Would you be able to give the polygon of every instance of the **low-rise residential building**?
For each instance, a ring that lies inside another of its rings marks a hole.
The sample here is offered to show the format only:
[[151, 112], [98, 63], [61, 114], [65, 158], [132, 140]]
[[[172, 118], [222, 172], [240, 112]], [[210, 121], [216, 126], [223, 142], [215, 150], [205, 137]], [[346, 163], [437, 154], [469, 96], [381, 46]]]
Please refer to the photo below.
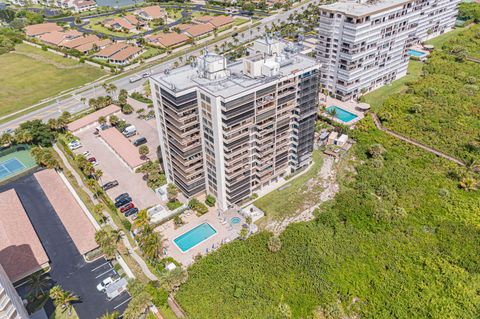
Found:
[[134, 14], [138, 16], [141, 19], [148, 21], [160, 19], [166, 20], [167, 16], [167, 15], [166, 11], [159, 6], [147, 6], [149, 7], [144, 7], [134, 11]]
[[132, 59], [136, 58], [142, 53], [142, 49], [133, 45], [125, 43], [114, 43], [105, 47], [105, 48], [94, 54], [94, 57], [102, 59], [108, 60], [109, 63], [124, 65], [130, 63]]
[[210, 24], [206, 23], [207, 24], [193, 24], [188, 27], [182, 31], [182, 32], [188, 36], [193, 38], [202, 36], [207, 34], [213, 31], [214, 27]]
[[145, 39], [150, 45], [159, 46], [165, 48], [171, 48], [182, 45], [182, 44], [186, 43], [189, 39], [189, 37], [184, 34], [182, 34], [175, 32], [171, 32], [169, 33], [163, 33], [151, 35], [146, 36]]
[[38, 37], [41, 41], [48, 45], [60, 46], [64, 43], [80, 37], [82, 36], [82, 33], [81, 33], [76, 30], [68, 30], [66, 31], [57, 31], [43, 34]]
[[0, 265], [0, 319], [29, 319], [28, 313], [23, 304], [22, 300], [16, 291], [12, 283], [8, 277], [1, 264]]
[[124, 17], [117, 17], [115, 18], [110, 18], [103, 21], [102, 24], [107, 28], [115, 30], [122, 31], [124, 30], [128, 32], [135, 30], [136, 26], [128, 21], [129, 20], [122, 18]]
[[88, 43], [93, 43], [98, 41], [101, 39], [97, 36], [95, 35], [85, 35], [87, 36], [78, 37], [74, 39], [69, 41], [66, 41], [60, 45], [63, 47], [70, 49], [74, 49], [80, 46], [84, 45]]
[[151, 77], [150, 81], [156, 114], [164, 168], [168, 181], [176, 184], [185, 196], [190, 197], [205, 193], [210, 194], [217, 198], [218, 208], [225, 209], [236, 206], [251, 196], [310, 163], [313, 149], [315, 120], [318, 107], [318, 90], [319, 64], [315, 59], [293, 52], [286, 43], [268, 38], [255, 41], [248, 57], [227, 65], [226, 57], [208, 53], [198, 58], [195, 66], [185, 66]]
[[456, 19], [458, 0], [438, 0], [434, 1], [420, 0], [386, 0], [370, 1], [360, 0], [358, 1], [342, 1], [320, 7], [319, 38], [317, 49], [317, 57], [322, 64], [321, 77], [321, 85], [337, 98], [345, 100], [358, 98], [362, 94], [392, 82], [406, 75], [409, 58], [407, 51], [413, 45], [448, 31], [454, 27]]
[[62, 31], [64, 29], [63, 28], [55, 23], [41, 23], [43, 24], [38, 24], [30, 25], [25, 27], [25, 32], [27, 36], [34, 37], [38, 37], [44, 34], [54, 32]]
[[76, 50], [83, 53], [87, 53], [87, 52], [100, 50], [111, 44], [113, 42], [109, 39], [99, 39], [99, 40], [91, 42], [75, 47], [75, 51]]
[[230, 24], [234, 22], [234, 20], [231, 16], [227, 16], [222, 15], [218, 16], [204, 16], [194, 17], [193, 22], [201, 24], [206, 24], [206, 23], [210, 24], [214, 28], [219, 28]]

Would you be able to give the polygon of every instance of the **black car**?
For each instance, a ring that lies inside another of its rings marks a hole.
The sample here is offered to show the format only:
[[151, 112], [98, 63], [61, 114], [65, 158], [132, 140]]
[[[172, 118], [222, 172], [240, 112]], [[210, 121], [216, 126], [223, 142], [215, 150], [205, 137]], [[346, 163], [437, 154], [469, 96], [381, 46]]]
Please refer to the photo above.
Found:
[[115, 206], [118, 208], [132, 201], [131, 197], [125, 197], [115, 202]]
[[110, 189], [114, 187], [119, 185], [118, 181], [116, 180], [108, 182], [103, 185], [102, 186], [102, 187], [105, 191]]
[[130, 208], [132, 209], [127, 210], [124, 215], [126, 216], [124, 217], [128, 217], [134, 214], [138, 213], [139, 209], [138, 211], [138, 208]]
[[116, 197], [114, 201], [116, 202], [125, 197], [129, 197], [129, 194], [127, 193], [124, 193], [120, 194], [120, 195]]
[[144, 137], [142, 137], [137, 139], [132, 143], [136, 146], [139, 146], [144, 144], [147, 143], [147, 139]]

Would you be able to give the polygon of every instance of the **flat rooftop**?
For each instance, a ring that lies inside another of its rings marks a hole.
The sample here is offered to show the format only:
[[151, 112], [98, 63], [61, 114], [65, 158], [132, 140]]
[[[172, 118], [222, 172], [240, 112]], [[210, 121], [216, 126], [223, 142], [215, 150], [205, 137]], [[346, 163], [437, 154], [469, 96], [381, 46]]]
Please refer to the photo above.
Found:
[[67, 128], [71, 131], [73, 132], [97, 122], [100, 117], [106, 117], [112, 114], [119, 112], [121, 110], [119, 106], [112, 104], [111, 105], [89, 114], [83, 117], [68, 124]]
[[218, 80], [211, 80], [199, 76], [196, 66], [185, 66], [172, 70], [167, 74], [163, 73], [153, 76], [154, 80], [162, 84], [167, 88], [175, 92], [180, 92], [195, 87], [201, 87], [215, 96], [219, 96], [227, 98], [243, 92], [251, 88], [274, 81], [279, 77], [286, 76], [315, 66], [318, 64], [314, 59], [304, 55], [298, 54], [288, 56], [280, 65], [280, 71], [278, 75], [274, 77], [268, 77], [264, 76], [253, 78], [247, 76], [243, 74], [243, 61], [239, 60], [226, 66], [230, 73], [230, 75]]
[[351, 16], [360, 17], [377, 13], [395, 7], [411, 2], [413, 0], [379, 0], [377, 1], [370, 1], [363, 3], [359, 3], [356, 1], [341, 1], [331, 4], [320, 6], [321, 9], [325, 9], [329, 11], [335, 12], [339, 12]]
[[48, 199], [77, 248], [82, 255], [98, 247], [98, 245], [95, 240], [95, 229], [83, 210], [66, 185], [55, 170], [49, 169], [35, 173], [34, 175]]
[[21, 203], [15, 190], [11, 189], [0, 194], [0, 262], [11, 281], [15, 282], [47, 266], [49, 259]]
[[133, 145], [134, 144], [115, 128], [112, 127], [105, 130], [100, 130], [100, 136], [127, 165], [133, 170], [143, 164], [148, 160], [142, 159], [139, 153], [138, 148]]

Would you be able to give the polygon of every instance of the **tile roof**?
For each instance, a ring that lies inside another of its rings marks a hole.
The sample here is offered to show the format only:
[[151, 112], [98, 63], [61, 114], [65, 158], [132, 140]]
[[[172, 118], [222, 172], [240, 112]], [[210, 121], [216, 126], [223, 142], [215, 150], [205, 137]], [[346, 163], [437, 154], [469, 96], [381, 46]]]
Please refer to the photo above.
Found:
[[14, 282], [23, 278], [37, 271], [49, 261], [48, 257], [14, 189], [0, 193], [0, 262], [11, 281]]
[[75, 38], [75, 39], [68, 41], [66, 41], [61, 45], [68, 48], [73, 49], [82, 45], [95, 42], [99, 40], [99, 37], [95, 35], [87, 35], [87, 36]]
[[80, 129], [97, 122], [98, 118], [102, 116], [106, 116], [105, 117], [118, 112], [120, 111], [120, 107], [116, 105], [112, 104], [111, 105], [89, 114], [77, 120], [72, 122], [67, 125], [67, 129], [71, 131], [72, 132], [74, 132]]
[[106, 47], [95, 54], [95, 56], [108, 58], [110, 57], [121, 50], [122, 50], [129, 46], [127, 43], [126, 43], [116, 42], [118, 43], [114, 43]]
[[213, 20], [213, 16], [206, 15], [204, 16], [200, 16], [194, 17], [193, 21], [200, 23], [204, 23], [209, 22], [212, 18]]
[[108, 45], [112, 43], [113, 42], [109, 39], [102, 39], [104, 40], [99, 40], [97, 41], [84, 44], [77, 47], [75, 49], [81, 52], [87, 52], [93, 49], [95, 44], [96, 46], [96, 47], [101, 49]]
[[113, 27], [113, 25], [117, 24], [122, 28], [124, 28], [128, 30], [131, 30], [135, 28], [135, 26], [123, 18], [117, 17], [118, 18], [111, 19], [107, 19], [102, 22], [105, 26], [109, 27]]
[[138, 47], [134, 46], [130, 46], [118, 52], [111, 56], [110, 55], [110, 60], [117, 61], [122, 61], [122, 62], [127, 60], [134, 56], [136, 54], [142, 51], [142, 49]]
[[139, 24], [139, 20], [134, 16], [136, 15], [130, 14], [129, 15], [125, 15], [123, 18], [133, 25], [137, 25]]
[[179, 24], [177, 25], [176, 25], [172, 28], [177, 28], [181, 31], [184, 31], [193, 26], [195, 25], [193, 24]]
[[66, 31], [56, 31], [48, 33], [43, 34], [39, 36], [39, 39], [44, 42], [48, 44], [51, 44], [59, 46], [61, 44], [65, 41], [72, 40], [81, 36], [82, 36], [82, 33], [81, 33], [76, 30], [70, 30]]
[[211, 24], [215, 27], [217, 28], [220, 27], [233, 23], [234, 19], [230, 16], [215, 16], [208, 22]]
[[115, 128], [110, 128], [99, 132], [100, 135], [105, 141], [123, 160], [132, 170], [146, 162], [146, 161], [141, 158], [136, 147], [121, 133]]
[[166, 16], [166, 12], [159, 6], [148, 6], [150, 7], [145, 7], [135, 11], [135, 14], [145, 16], [151, 19], [156, 19], [163, 18]]
[[82, 255], [98, 247], [98, 245], [95, 241], [95, 228], [79, 204], [56, 171], [51, 169], [47, 169], [36, 173], [34, 175], [48, 199], [77, 248]]
[[185, 42], [190, 39], [189, 38], [188, 36], [174, 32], [170, 32], [172, 33], [163, 33], [146, 37], [147, 41], [154, 44], [158, 44], [164, 47], [171, 47]]
[[197, 24], [199, 25], [194, 25], [183, 31], [183, 32], [192, 37], [200, 36], [208, 33], [212, 31], [213, 31], [214, 27], [210, 24]]
[[52, 32], [59, 31], [63, 30], [63, 28], [54, 23], [42, 23], [44, 24], [40, 24], [30, 25], [24, 28], [27, 36], [36, 36], [47, 33]]

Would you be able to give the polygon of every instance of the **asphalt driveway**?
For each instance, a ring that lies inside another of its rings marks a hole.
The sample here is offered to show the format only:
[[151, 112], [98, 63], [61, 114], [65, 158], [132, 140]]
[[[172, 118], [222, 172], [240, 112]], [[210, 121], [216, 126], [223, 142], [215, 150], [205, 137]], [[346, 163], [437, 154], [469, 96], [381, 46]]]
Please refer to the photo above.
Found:
[[81, 301], [73, 305], [81, 319], [95, 319], [107, 312], [112, 312], [116, 310], [122, 313], [128, 305], [129, 295], [125, 293], [110, 301], [106, 300], [106, 295], [96, 289], [97, 284], [114, 273], [110, 263], [103, 258], [98, 259], [92, 263], [87, 263], [76, 247], [57, 214], [48, 200], [33, 174], [29, 174], [4, 186], [0, 186], [0, 193], [14, 187], [34, 228], [50, 260], [51, 269], [50, 274], [54, 283], [61, 285], [63, 289], [71, 291], [80, 297]]

